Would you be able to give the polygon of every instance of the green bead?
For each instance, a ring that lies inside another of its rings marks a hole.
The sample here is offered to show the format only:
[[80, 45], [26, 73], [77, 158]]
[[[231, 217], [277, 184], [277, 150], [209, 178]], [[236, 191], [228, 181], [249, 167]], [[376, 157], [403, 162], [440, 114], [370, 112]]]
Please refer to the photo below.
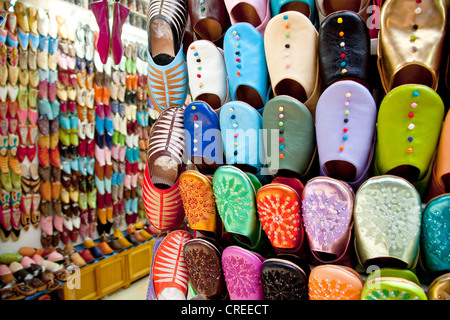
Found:
[[205, 11], [205, 7], [202, 6], [200, 9], [202, 10], [200, 11]]

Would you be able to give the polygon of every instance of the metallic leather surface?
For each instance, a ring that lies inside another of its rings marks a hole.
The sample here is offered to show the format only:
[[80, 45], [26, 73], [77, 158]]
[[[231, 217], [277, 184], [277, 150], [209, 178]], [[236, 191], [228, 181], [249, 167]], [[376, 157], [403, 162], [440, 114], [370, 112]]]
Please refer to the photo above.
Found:
[[351, 235], [351, 228], [353, 213], [353, 205], [354, 193], [349, 185], [341, 181], [327, 177], [317, 177], [308, 181], [303, 191], [302, 200], [302, 212], [306, 233], [311, 251], [328, 253], [339, 256], [344, 252], [348, 243], [348, 239]]
[[[444, 0], [426, 0], [419, 3], [415, 0], [405, 0], [401, 1], [389, 0], [383, 4], [381, 11], [378, 56], [378, 66], [384, 89], [388, 92], [397, 85], [408, 83], [420, 83], [430, 86], [433, 90], [437, 90], [439, 69], [445, 32], [446, 8]], [[428, 70], [430, 78], [426, 80], [421, 70], [415, 76], [409, 71], [416, 71], [415, 65]], [[398, 76], [400, 69], [413, 66], [405, 74]]]
[[447, 274], [442, 275], [437, 278], [429, 285], [427, 293], [427, 296], [429, 300], [450, 300], [450, 273], [445, 273]]
[[406, 268], [410, 268], [415, 265], [419, 247], [421, 220], [421, 199], [414, 186], [404, 179], [395, 176], [385, 175], [370, 178], [360, 187], [356, 194], [354, 204], [355, 238], [355, 246], [360, 263], [364, 266], [368, 260], [374, 259], [378, 260], [390, 258], [391, 262], [398, 260], [404, 263]]

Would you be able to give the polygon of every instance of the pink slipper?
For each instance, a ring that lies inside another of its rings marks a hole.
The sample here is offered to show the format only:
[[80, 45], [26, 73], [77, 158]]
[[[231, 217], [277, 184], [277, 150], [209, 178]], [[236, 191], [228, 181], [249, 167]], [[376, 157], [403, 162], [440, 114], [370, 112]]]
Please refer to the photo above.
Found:
[[225, 0], [225, 5], [229, 15], [231, 23], [235, 24], [239, 22], [246, 22], [252, 24], [261, 34], [264, 38], [264, 32], [267, 24], [272, 17], [270, 7], [270, 0]]

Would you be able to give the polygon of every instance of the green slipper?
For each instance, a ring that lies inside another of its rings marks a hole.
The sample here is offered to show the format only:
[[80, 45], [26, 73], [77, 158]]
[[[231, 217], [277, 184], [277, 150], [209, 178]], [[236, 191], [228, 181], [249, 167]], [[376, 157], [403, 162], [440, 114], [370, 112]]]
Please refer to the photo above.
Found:
[[414, 184], [421, 195], [425, 191], [431, 175], [432, 167], [443, 122], [445, 108], [441, 98], [435, 91], [424, 85], [404, 85], [394, 89], [388, 93], [381, 103], [378, 115], [377, 138], [374, 165], [375, 175], [389, 174], [402, 177]]
[[0, 176], [1, 184], [4, 190], [8, 192], [11, 192], [13, 188], [11, 176], [11, 173], [5, 173], [2, 171], [0, 171]]
[[412, 271], [408, 270], [394, 269], [387, 268], [385, 269], [379, 269], [372, 272], [366, 279], [361, 295], [361, 300], [428, 300], [426, 294], [422, 288], [416, 275]]
[[264, 140], [264, 146], [268, 161], [268, 169], [272, 174], [289, 175], [293, 174], [303, 176], [308, 173], [314, 158], [316, 147], [315, 127], [313, 118], [310, 112], [306, 106], [294, 98], [282, 95], [269, 100], [265, 105], [263, 115], [263, 122], [262, 126], [267, 136]]
[[249, 248], [255, 248], [260, 244], [262, 228], [258, 216], [256, 206], [256, 194], [261, 185], [256, 176], [246, 173], [235, 167], [231, 166], [221, 166], [215, 172], [213, 178], [213, 186], [214, 194], [219, 215], [224, 225], [225, 230], [233, 235], [237, 241]]

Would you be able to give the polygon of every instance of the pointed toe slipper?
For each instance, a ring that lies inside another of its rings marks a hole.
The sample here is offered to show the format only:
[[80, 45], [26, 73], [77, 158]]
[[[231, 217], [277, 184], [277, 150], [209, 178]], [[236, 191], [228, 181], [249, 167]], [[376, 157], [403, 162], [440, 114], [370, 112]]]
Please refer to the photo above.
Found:
[[319, 99], [316, 111], [316, 136], [319, 161], [321, 175], [327, 176], [348, 182], [356, 190], [369, 176], [375, 144], [377, 113], [377, 106], [369, 90], [357, 82], [349, 80], [342, 80], [333, 84], [325, 90]]
[[218, 114], [206, 102], [200, 101], [194, 101], [185, 108], [183, 117], [185, 132], [185, 136], [187, 155], [188, 159], [199, 168], [202, 173], [213, 173], [219, 166], [224, 164], [224, 157], [223, 144]]
[[220, 126], [226, 163], [238, 167], [244, 171], [255, 174], [261, 171], [261, 165], [265, 163], [265, 159], [262, 130], [262, 117], [253, 107], [246, 103], [241, 101], [232, 101], [225, 104], [219, 115]]
[[431, 177], [433, 162], [437, 152], [438, 143], [444, 118], [444, 105], [439, 95], [429, 87], [422, 85], [405, 85], [396, 88], [387, 94], [381, 103], [378, 114], [377, 123], [377, 139], [375, 149], [374, 169], [375, 175], [390, 174], [404, 178], [414, 184], [420, 194], [424, 194]]
[[266, 154], [268, 167], [267, 168], [271, 174], [281, 176], [304, 176], [309, 173], [316, 153], [316, 142], [314, 121], [310, 112], [306, 106], [294, 98], [284, 95], [273, 98], [266, 103], [263, 114], [262, 127], [267, 136], [264, 140], [264, 149]]
[[315, 177], [307, 182], [303, 191], [302, 200], [302, 215], [306, 234], [313, 259], [313, 264], [338, 264], [353, 267], [353, 262], [352, 247], [350, 244], [352, 238], [353, 224], [353, 216], [354, 194], [349, 185], [341, 181], [326, 177]]
[[222, 266], [226, 284], [229, 294], [230, 300], [263, 300], [264, 298], [261, 280], [261, 269], [265, 258], [254, 252], [238, 246], [228, 246], [222, 253]]
[[[176, 297], [186, 296], [188, 285], [189, 275], [184, 255], [183, 249], [186, 243], [193, 238], [187, 231], [178, 230], [169, 233], [160, 244], [155, 254], [152, 269], [152, 278], [155, 294], [158, 300], [174, 299]], [[170, 293], [175, 294], [175, 297]]]
[[247, 103], [260, 112], [263, 108], [267, 98], [269, 87], [269, 77], [266, 62], [266, 55], [264, 51], [264, 39], [261, 35], [251, 24], [242, 22], [232, 25], [225, 34], [223, 47], [226, 67], [229, 84], [231, 101], [239, 100]]
[[318, 48], [318, 33], [312, 23], [304, 14], [294, 11], [290, 11], [278, 15], [272, 18], [267, 25], [264, 41], [265, 54], [267, 58], [267, 66], [273, 93], [274, 96], [285, 95], [291, 96], [307, 106], [313, 116], [315, 115], [315, 107], [321, 91], [321, 83], [319, 73]]
[[365, 22], [356, 13], [349, 11], [340, 11], [330, 15], [322, 22], [319, 34], [318, 43], [319, 65], [323, 88], [327, 87], [336, 81], [344, 79], [349, 79], [359, 82], [369, 88], [369, 73], [370, 39], [369, 31]]
[[417, 263], [422, 215], [422, 208], [420, 196], [412, 184], [402, 178], [388, 175], [370, 178], [359, 188], [354, 201], [354, 242], [359, 264], [364, 267], [375, 265], [381, 267], [389, 267], [409, 269], [414, 267]]
[[189, 47], [186, 54], [190, 93], [192, 97], [192, 101], [203, 101], [209, 104], [215, 110], [219, 110], [222, 105], [229, 99], [228, 90], [227, 74], [223, 52], [212, 42], [205, 40], [198, 40], [193, 42]]

